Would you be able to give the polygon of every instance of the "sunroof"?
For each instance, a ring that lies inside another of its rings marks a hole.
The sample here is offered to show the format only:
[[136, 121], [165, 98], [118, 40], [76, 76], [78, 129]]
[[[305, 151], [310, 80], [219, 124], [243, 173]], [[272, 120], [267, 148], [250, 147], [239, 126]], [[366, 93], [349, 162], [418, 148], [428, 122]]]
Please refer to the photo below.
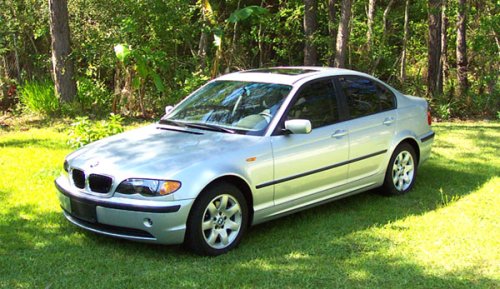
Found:
[[292, 68], [265, 68], [263, 69], [258, 69], [246, 71], [245, 73], [270, 73], [274, 74], [293, 75], [298, 75], [313, 72], [317, 70], [308, 69]]

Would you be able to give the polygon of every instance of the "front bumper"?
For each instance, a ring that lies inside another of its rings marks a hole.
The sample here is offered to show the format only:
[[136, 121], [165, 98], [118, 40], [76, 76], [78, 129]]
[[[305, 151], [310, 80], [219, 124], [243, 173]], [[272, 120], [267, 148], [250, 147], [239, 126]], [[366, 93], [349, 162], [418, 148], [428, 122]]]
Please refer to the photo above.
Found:
[[101, 234], [130, 240], [153, 243], [166, 244], [181, 244], [184, 240], [187, 219], [194, 200], [164, 201], [146, 201], [142, 200], [105, 198], [86, 194], [72, 189], [66, 177], [62, 176], [54, 181], [58, 192], [58, 197], [65, 216], [70, 222], [84, 229]]

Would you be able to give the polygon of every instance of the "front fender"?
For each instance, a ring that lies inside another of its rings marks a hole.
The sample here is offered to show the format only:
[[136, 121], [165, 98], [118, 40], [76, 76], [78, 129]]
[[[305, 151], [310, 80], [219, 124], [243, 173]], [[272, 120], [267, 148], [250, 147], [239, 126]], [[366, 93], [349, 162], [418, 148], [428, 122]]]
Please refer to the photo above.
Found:
[[190, 199], [194, 199], [210, 184], [218, 179], [229, 176], [239, 178], [247, 184], [252, 194], [254, 206], [258, 206], [264, 203], [272, 203], [274, 196], [274, 189], [272, 186], [260, 189], [256, 189], [256, 185], [268, 181], [274, 177], [273, 159], [270, 142], [264, 141], [242, 151], [229, 152], [218, 156], [214, 156], [207, 160], [192, 165], [187, 169], [177, 174], [176, 179], [182, 181], [182, 186], [180, 190], [174, 194], [175, 200]]

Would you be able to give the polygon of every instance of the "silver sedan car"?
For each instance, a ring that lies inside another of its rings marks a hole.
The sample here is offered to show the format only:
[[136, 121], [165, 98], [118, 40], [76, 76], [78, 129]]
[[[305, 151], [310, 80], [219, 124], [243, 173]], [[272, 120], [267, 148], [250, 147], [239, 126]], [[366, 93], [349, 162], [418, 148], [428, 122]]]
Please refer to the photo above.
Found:
[[409, 192], [414, 186], [418, 167], [429, 157], [434, 136], [431, 128], [427, 102], [423, 99], [403, 94], [372, 76], [351, 70], [315, 67], [279, 67], [231, 73], [210, 81], [174, 107], [167, 107], [165, 116], [157, 123], [97, 141], [68, 155], [63, 163], [66, 173], [55, 181], [64, 216], [72, 223], [89, 231], [130, 240], [166, 244], [184, 244], [194, 252], [204, 255], [220, 255], [237, 246], [248, 227], [330, 201], [376, 188], [387, 195], [399, 195]]

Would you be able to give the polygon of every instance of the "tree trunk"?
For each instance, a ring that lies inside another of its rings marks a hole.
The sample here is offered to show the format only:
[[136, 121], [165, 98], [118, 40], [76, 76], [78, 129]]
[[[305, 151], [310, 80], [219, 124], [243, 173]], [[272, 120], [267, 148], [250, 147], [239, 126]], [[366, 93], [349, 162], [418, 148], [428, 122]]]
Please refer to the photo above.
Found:
[[18, 83], [21, 83], [21, 72], [19, 56], [17, 42], [17, 36], [14, 32], [13, 36], [14, 52], [15, 59], [15, 63], [17, 75], [17, 79]]
[[[263, 39], [263, 31], [262, 22], [259, 23], [258, 36], [258, 42], [259, 60], [259, 67], [263, 67], [264, 65], [264, 58]], [[264, 0], [261, 0], [260, 7], [263, 7], [264, 4]]]
[[349, 25], [351, 14], [351, 0], [343, 0], [342, 2], [341, 15], [341, 19], [337, 35], [336, 44], [336, 52], [335, 57], [334, 66], [342, 68], [345, 67], [345, 62], [347, 46], [349, 29]]
[[[444, 0], [443, 3], [441, 21], [441, 80], [438, 82], [442, 85], [447, 81], [449, 74], [449, 68], [447, 54], [448, 47], [447, 42], [448, 35], [447, 34], [448, 23], [448, 18], [446, 15], [446, 9], [447, 5], [446, 0]], [[443, 90], [442, 86], [439, 90], [441, 93]]]
[[404, 85], [406, 81], [406, 72], [407, 50], [407, 45], [409, 33], [409, 0], [406, 0], [405, 6], [404, 23], [404, 28], [403, 43], [402, 48], [401, 65], [400, 74], [401, 84]]
[[200, 37], [198, 48], [198, 55], [200, 59], [200, 67], [202, 70], [205, 69], [206, 65], [206, 61], [208, 46], [208, 33], [202, 31]]
[[304, 20], [305, 43], [304, 52], [304, 65], [308, 66], [312, 66], [316, 65], [317, 61], [317, 49], [314, 43], [314, 34], [317, 28], [317, 0], [304, 0], [305, 7]]
[[[388, 21], [387, 19], [390, 11], [395, 0], [390, 0], [383, 13], [382, 26], [382, 34], [380, 42], [380, 50], [381, 50], [385, 49]], [[374, 73], [377, 67], [381, 60], [382, 56], [381, 54], [374, 62], [371, 69], [371, 73]]]
[[204, 6], [201, 8], [202, 20], [202, 29], [198, 46], [198, 53], [197, 53], [200, 60], [200, 67], [203, 71], [206, 67], [207, 63], [207, 61], [208, 39], [209, 36], [207, 32], [206, 33], [207, 27], [207, 22], [206, 10]]
[[330, 49], [329, 66], [333, 66], [334, 64], [335, 51], [336, 41], [337, 30], [335, 28], [336, 17], [336, 13], [335, 4], [336, 0], [329, 0], [328, 3], [328, 28], [330, 39]]
[[375, 10], [376, 0], [369, 0], [368, 8], [367, 21], [367, 43], [368, 51], [372, 51], [373, 42], [372, 38], [373, 32], [373, 27], [375, 14]]
[[67, 0], [49, 0], [51, 38], [53, 71], [56, 93], [60, 96], [61, 101], [66, 102], [73, 100], [76, 94], [76, 82], [74, 78], [74, 69], [73, 62], [70, 56], [71, 52], [70, 41], [70, 34], [68, 18]]
[[428, 88], [427, 95], [432, 98], [438, 95], [438, 83], [440, 78], [439, 75], [439, 68], [441, 52], [440, 31], [441, 26], [440, 23], [441, 14], [440, 10], [441, 4], [441, 0], [429, 0], [429, 7], [428, 23], [429, 27], [428, 33], [429, 37], [428, 50], [428, 61], [427, 84]]
[[385, 39], [385, 35], [387, 30], [388, 22], [387, 17], [388, 19], [388, 15], [391, 9], [393, 4], [394, 4], [394, 0], [390, 0], [385, 10], [384, 9], [383, 18], [383, 26], [382, 30], [383, 36]]
[[[228, 56], [228, 63], [227, 67], [230, 71], [233, 64], [233, 60], [237, 60], [236, 57], [236, 43], [238, 32], [238, 21], [235, 21], [235, 22], [233, 26], [233, 33], [232, 37], [230, 54]], [[237, 8], [236, 11], [240, 9], [241, 1], [242, 0], [238, 0], [237, 4]]]
[[[457, 46], [456, 44], [457, 63], [458, 92], [460, 97], [463, 97], [466, 93], [468, 89], [467, 70], [468, 63], [467, 56], [467, 49], [466, 34], [466, 0], [459, 0], [458, 14], [457, 29]], [[467, 98], [467, 102], [470, 102], [469, 98]]]

